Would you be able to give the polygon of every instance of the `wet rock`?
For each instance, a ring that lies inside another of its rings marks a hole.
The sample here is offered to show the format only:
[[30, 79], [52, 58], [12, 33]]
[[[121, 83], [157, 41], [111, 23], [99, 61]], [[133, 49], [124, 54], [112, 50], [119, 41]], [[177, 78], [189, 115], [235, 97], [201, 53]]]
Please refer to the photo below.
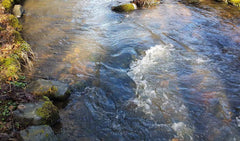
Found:
[[14, 111], [13, 114], [15, 121], [17, 121], [22, 125], [39, 125], [48, 124], [52, 125], [56, 123], [59, 119], [60, 118], [59, 115], [57, 107], [53, 105], [51, 101], [39, 101], [41, 102], [34, 103], [20, 104], [17, 109], [17, 110]]
[[23, 14], [24, 11], [22, 6], [20, 5], [15, 5], [13, 9], [13, 12], [14, 16], [18, 17], [16, 18], [21, 18]]
[[42, 96], [46, 96], [50, 98], [50, 99], [54, 99], [62, 101], [67, 99], [70, 95], [70, 91], [68, 85], [57, 81], [53, 81], [49, 80], [40, 79], [38, 80], [33, 82], [28, 85], [27, 90], [29, 92], [33, 94], [33, 95]]
[[57, 137], [55, 135], [53, 131], [49, 126], [45, 125], [40, 125], [42, 126], [31, 126], [24, 130], [20, 131], [20, 137], [21, 137], [23, 141], [57, 141]]
[[136, 9], [137, 9], [137, 8], [136, 4], [132, 3], [128, 3], [130, 4], [123, 4], [118, 6], [112, 7], [112, 10], [116, 12], [130, 12]]
[[133, 3], [134, 3], [138, 6], [137, 7], [141, 8], [144, 7], [149, 7], [154, 6], [158, 4], [160, 4], [160, 0], [133, 0], [132, 4]]

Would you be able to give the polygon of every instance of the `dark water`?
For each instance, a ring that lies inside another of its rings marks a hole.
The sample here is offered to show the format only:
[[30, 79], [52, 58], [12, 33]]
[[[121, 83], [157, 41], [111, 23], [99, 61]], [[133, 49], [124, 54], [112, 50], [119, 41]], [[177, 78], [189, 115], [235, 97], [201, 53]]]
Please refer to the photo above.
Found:
[[32, 45], [37, 57], [34, 71], [32, 75], [34, 79], [41, 77], [48, 79], [58, 80], [70, 84], [75, 88], [66, 107], [61, 110], [61, 124], [57, 128], [57, 133], [60, 140], [141, 140], [170, 140], [174, 139], [187, 140], [222, 140], [235, 141], [240, 140], [240, 130], [237, 126], [236, 117], [240, 115], [240, 66], [240, 11], [236, 8], [222, 4], [204, 0], [199, 6], [188, 5], [172, 0], [164, 0], [161, 5], [147, 10], [138, 10], [128, 14], [113, 13], [110, 7], [119, 3], [117, 1], [109, 0], [27, 0], [25, 5], [26, 13], [24, 20], [24, 37]]

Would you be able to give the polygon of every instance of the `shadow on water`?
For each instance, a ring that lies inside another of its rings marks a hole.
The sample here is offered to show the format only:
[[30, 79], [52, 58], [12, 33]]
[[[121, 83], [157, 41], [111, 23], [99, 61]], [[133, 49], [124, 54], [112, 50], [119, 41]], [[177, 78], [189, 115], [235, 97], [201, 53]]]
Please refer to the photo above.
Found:
[[[239, 31], [233, 29], [239, 29], [239, 23], [234, 16], [226, 14], [229, 10], [224, 10], [221, 6], [212, 8], [209, 3], [201, 7], [187, 6], [171, 0], [163, 2], [160, 6], [145, 10], [138, 10], [132, 13], [126, 14], [113, 13], [110, 6], [118, 3], [109, 0], [103, 1], [92, 0], [86, 1], [79, 1], [75, 0], [67, 1], [44, 0], [38, 1], [28, 0], [25, 5], [26, 13], [24, 22], [24, 35], [26, 39], [32, 46], [37, 55], [36, 69], [32, 75], [34, 80], [40, 77], [62, 81], [73, 86], [74, 91], [70, 98], [68, 105], [60, 111], [61, 123], [56, 129], [60, 140], [170, 140], [174, 138], [182, 138], [186, 140], [202, 140], [229, 139], [238, 138], [235, 121], [227, 121], [235, 118], [227, 112], [234, 112], [232, 108], [239, 104], [238, 88], [239, 68], [236, 56], [240, 57], [238, 48], [239, 44]], [[133, 64], [140, 60], [141, 66], [147, 65], [146, 72], [134, 72], [138, 66]], [[154, 60], [152, 65], [142, 61], [146, 56]], [[160, 44], [152, 52], [150, 47]], [[237, 62], [231, 64], [232, 60]]]

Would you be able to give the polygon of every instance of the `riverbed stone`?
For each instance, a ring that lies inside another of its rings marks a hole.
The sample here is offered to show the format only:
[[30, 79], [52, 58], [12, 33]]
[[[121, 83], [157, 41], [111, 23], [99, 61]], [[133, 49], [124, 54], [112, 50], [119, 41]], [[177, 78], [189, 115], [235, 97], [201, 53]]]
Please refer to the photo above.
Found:
[[20, 5], [15, 5], [13, 9], [13, 12], [14, 16], [18, 17], [16, 18], [21, 18], [23, 14], [24, 11], [22, 6]]
[[137, 8], [136, 4], [132, 3], [127, 3], [129, 4], [124, 4], [117, 6], [112, 7], [112, 10], [116, 12], [130, 12], [136, 9], [137, 9]]
[[40, 96], [46, 96], [50, 98], [51, 99], [59, 100], [62, 101], [67, 99], [70, 95], [70, 90], [68, 85], [57, 81], [48, 80], [40, 79], [36, 81], [34, 81], [28, 85], [27, 90], [29, 92], [33, 94], [33, 95]]
[[59, 114], [57, 107], [53, 105], [51, 101], [39, 101], [41, 102], [34, 103], [30, 103], [22, 104], [18, 105], [18, 109], [13, 112], [13, 116], [16, 122], [17, 121], [22, 125], [26, 125], [24, 126], [31, 125], [40, 125], [47, 124], [52, 125], [56, 123], [60, 119]]
[[42, 125], [40, 126], [31, 126], [24, 130], [20, 131], [20, 136], [23, 141], [57, 141], [57, 137], [56, 136], [51, 128], [52, 127], [50, 127], [46, 125]]

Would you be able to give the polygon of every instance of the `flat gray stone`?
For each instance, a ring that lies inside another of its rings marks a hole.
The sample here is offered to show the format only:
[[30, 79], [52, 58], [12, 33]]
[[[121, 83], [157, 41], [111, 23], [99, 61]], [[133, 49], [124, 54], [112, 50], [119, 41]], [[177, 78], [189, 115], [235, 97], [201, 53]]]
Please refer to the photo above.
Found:
[[23, 14], [24, 10], [22, 6], [20, 5], [15, 5], [13, 9], [13, 12], [14, 16], [18, 17], [16, 18], [21, 18]]
[[59, 118], [57, 107], [55, 106], [51, 103], [51, 106], [53, 107], [49, 107], [47, 112], [50, 114], [48, 114], [49, 118], [47, 119], [46, 119], [37, 114], [37, 110], [40, 108], [42, 108], [45, 103], [46, 102], [41, 101], [40, 102], [34, 103], [30, 103], [22, 104], [18, 105], [17, 111], [16, 109], [13, 113], [13, 115], [14, 119], [22, 125], [38, 125], [49, 124], [53, 125], [54, 124], [58, 121], [60, 117]]
[[51, 99], [54, 99], [62, 101], [67, 99], [70, 95], [69, 85], [68, 87], [68, 85], [57, 81], [53, 81], [49, 80], [40, 79], [36, 81], [34, 81], [28, 85], [27, 90], [29, 92], [33, 94], [34, 95], [38, 95], [47, 96]]
[[53, 131], [50, 126], [44, 125], [40, 125], [42, 126], [31, 126], [24, 130], [20, 131], [20, 137], [21, 137], [23, 141], [57, 141], [57, 137], [55, 135]]

